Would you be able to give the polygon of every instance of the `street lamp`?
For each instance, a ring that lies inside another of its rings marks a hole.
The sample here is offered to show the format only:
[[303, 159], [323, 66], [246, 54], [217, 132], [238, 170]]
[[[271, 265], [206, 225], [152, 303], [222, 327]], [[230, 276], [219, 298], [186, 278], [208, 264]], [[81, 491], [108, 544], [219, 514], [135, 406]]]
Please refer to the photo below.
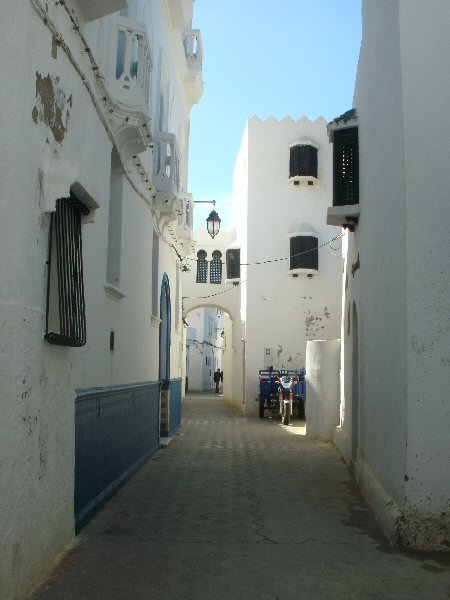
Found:
[[221, 220], [218, 214], [214, 209], [210, 214], [206, 220], [207, 226], [207, 230], [210, 235], [212, 239], [219, 233]]
[[[213, 239], [219, 233], [221, 220], [217, 212], [213, 209], [206, 220], [207, 226], [207, 230], [210, 235]], [[207, 201], [198, 201], [194, 200], [194, 204], [201, 203], [209, 203], [215, 206], [216, 202], [215, 200]]]

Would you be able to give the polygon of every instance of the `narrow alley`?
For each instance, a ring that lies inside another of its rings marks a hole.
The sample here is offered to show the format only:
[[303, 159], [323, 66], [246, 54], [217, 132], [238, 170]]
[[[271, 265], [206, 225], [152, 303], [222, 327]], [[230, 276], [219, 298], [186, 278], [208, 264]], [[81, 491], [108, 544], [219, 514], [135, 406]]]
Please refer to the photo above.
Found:
[[390, 548], [361, 499], [345, 465], [332, 444], [313, 442], [304, 436], [304, 422], [298, 421], [284, 428], [279, 421], [242, 415], [215, 395], [188, 395], [183, 406], [183, 425], [167, 447], [158, 451], [81, 532], [74, 546], [48, 583], [32, 596], [32, 600], [235, 600], [320, 600], [330, 599], [377, 600], [446, 600], [449, 596], [450, 583], [449, 556], [406, 553]]

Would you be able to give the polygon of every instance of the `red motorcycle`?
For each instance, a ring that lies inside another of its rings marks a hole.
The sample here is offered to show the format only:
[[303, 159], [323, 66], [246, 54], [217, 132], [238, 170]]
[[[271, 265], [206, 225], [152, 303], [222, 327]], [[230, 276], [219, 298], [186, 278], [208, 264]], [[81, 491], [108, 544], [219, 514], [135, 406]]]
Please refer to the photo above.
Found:
[[283, 375], [274, 381], [278, 388], [278, 395], [279, 409], [283, 426], [284, 425], [289, 425], [290, 419], [293, 413], [293, 407], [296, 400], [295, 389], [298, 383], [298, 379], [290, 375]]

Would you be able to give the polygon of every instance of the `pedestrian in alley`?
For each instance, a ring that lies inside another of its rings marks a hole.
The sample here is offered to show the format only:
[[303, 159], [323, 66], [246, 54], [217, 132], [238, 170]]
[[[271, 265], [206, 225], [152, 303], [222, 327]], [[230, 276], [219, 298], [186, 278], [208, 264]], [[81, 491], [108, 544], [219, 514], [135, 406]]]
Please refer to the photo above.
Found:
[[221, 372], [220, 368], [216, 368], [218, 369], [214, 372], [215, 393], [219, 394], [219, 384], [221, 380]]

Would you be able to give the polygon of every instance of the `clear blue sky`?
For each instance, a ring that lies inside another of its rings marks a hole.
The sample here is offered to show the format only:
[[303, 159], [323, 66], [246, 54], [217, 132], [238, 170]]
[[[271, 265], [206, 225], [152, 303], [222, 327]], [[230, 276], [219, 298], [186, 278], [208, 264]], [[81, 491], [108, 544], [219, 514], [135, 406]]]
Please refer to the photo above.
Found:
[[[298, 120], [303, 114], [314, 120], [321, 114], [327, 121], [351, 108], [361, 37], [361, 0], [195, 0], [193, 27], [201, 30], [204, 53], [203, 69], [204, 95], [191, 112], [191, 124], [189, 178], [189, 190], [196, 200], [217, 199], [216, 209], [223, 220], [223, 227], [228, 225], [233, 169], [247, 119], [254, 115], [264, 119], [272, 115], [279, 120], [288, 115]], [[213, 207], [209, 205], [195, 205], [195, 226], [201, 225]]]

